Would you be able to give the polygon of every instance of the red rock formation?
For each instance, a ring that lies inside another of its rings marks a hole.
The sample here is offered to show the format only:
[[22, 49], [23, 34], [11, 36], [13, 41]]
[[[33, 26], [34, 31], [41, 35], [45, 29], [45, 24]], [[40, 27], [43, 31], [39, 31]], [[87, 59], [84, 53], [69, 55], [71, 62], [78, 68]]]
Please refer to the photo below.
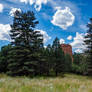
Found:
[[73, 61], [72, 50], [72, 46], [68, 44], [61, 44], [61, 47], [65, 54], [69, 54], [72, 58], [72, 62]]

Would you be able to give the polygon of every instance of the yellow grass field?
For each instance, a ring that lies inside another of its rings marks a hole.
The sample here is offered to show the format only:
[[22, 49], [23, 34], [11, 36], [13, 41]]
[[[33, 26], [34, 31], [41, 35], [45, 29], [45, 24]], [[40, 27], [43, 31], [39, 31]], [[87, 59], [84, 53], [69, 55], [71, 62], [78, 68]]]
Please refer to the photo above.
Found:
[[92, 92], [92, 79], [88, 77], [82, 76], [71, 74], [65, 74], [65, 77], [64, 78], [60, 77], [37, 77], [33, 78], [23, 77], [10, 77], [3, 74], [1, 74], [0, 77], [0, 92]]

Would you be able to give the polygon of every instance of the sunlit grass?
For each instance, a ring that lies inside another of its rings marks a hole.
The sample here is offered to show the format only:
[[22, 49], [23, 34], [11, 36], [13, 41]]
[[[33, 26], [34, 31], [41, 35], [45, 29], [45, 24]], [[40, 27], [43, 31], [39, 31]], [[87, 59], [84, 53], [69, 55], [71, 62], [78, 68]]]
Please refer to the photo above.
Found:
[[0, 92], [92, 92], [92, 79], [84, 76], [82, 76], [71, 74], [66, 74], [65, 77], [62, 78], [62, 77], [37, 77], [33, 78], [23, 77], [11, 77], [1, 74], [0, 77]]

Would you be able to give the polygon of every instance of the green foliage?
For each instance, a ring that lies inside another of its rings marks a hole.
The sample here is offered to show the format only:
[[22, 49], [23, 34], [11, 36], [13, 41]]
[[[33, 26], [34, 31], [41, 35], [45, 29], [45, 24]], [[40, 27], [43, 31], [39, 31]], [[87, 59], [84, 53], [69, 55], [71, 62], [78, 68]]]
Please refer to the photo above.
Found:
[[25, 46], [26, 44], [26, 46], [33, 45], [32, 43], [34, 43], [32, 41], [34, 40], [34, 36], [37, 36], [35, 34], [37, 33], [35, 32], [34, 31], [35, 26], [38, 24], [38, 20], [37, 22], [33, 12], [29, 11], [25, 12], [22, 12], [16, 11], [14, 15], [13, 25], [12, 23], [11, 27], [10, 34], [12, 41], [11, 43], [16, 46], [23, 45]]
[[43, 69], [45, 74], [50, 75], [50, 74], [53, 69], [53, 59], [52, 61], [53, 57], [53, 54], [52, 56], [53, 52], [52, 47], [50, 44], [45, 48], [43, 49], [42, 53], [42, 57], [43, 65], [44, 69]]
[[80, 66], [80, 72], [85, 75], [86, 74], [87, 74], [88, 63], [86, 62], [87, 56], [82, 56], [82, 59], [80, 63], [81, 68]]
[[9, 51], [8, 59], [9, 57], [8, 62], [8, 70], [7, 74], [14, 76], [15, 75], [28, 75], [30, 70], [31, 69], [27, 67], [30, 67], [30, 64], [27, 64], [27, 62], [30, 62], [30, 57], [27, 55], [30, 55], [30, 49], [29, 51], [26, 47], [16, 46], [12, 48], [11, 51]]
[[1, 48], [0, 55], [0, 72], [7, 72], [8, 59], [8, 52], [11, 50], [12, 46], [10, 45], [6, 45], [8, 46], [4, 46]]
[[73, 58], [74, 62], [73, 63], [77, 65], [80, 65], [81, 59], [81, 54], [77, 53], [74, 53]]
[[64, 51], [63, 53], [61, 46], [60, 48], [59, 38], [58, 40], [57, 36], [53, 42], [52, 48], [53, 50], [53, 68], [56, 74], [57, 77], [58, 73], [63, 73], [64, 71], [64, 64], [65, 60]]
[[68, 54], [66, 54], [65, 57], [65, 72], [71, 72], [72, 68], [72, 59], [70, 55]]
[[73, 59], [72, 70], [73, 72], [79, 74], [85, 74], [83, 75], [87, 74], [87, 69], [88, 65], [86, 61], [87, 57], [85, 54], [79, 54], [75, 53], [73, 56], [74, 61]]
[[87, 56], [88, 67], [87, 72], [88, 70], [88, 75], [92, 75], [92, 18], [90, 18], [90, 21], [87, 26], [88, 28], [87, 34], [86, 34], [84, 42], [85, 42], [85, 44], [86, 48], [85, 53]]
[[40, 33], [39, 31], [34, 31], [35, 26], [38, 24], [38, 20], [37, 22], [33, 12], [27, 11], [29, 12], [22, 12], [16, 11], [14, 15], [14, 20], [12, 25], [11, 26], [12, 29], [10, 30], [10, 34], [12, 41], [11, 43], [13, 46], [12, 50], [9, 53], [8, 66], [8, 70], [10, 70], [6, 73], [13, 76], [20, 75], [18, 76], [24, 75], [28, 76], [35, 75], [38, 73], [40, 64], [39, 65], [40, 60], [39, 60], [41, 56], [39, 55], [41, 55], [40, 51], [43, 47], [43, 37]]

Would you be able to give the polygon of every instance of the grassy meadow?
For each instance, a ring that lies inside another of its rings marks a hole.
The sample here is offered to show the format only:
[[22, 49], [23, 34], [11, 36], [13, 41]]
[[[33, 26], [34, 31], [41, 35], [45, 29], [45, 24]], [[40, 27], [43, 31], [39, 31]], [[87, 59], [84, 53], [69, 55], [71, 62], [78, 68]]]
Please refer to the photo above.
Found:
[[65, 74], [65, 77], [62, 78], [62, 77], [37, 77], [33, 78], [23, 77], [10, 77], [3, 74], [1, 74], [0, 77], [0, 92], [92, 92], [92, 79], [88, 77], [84, 76], [75, 75], [73, 74]]

